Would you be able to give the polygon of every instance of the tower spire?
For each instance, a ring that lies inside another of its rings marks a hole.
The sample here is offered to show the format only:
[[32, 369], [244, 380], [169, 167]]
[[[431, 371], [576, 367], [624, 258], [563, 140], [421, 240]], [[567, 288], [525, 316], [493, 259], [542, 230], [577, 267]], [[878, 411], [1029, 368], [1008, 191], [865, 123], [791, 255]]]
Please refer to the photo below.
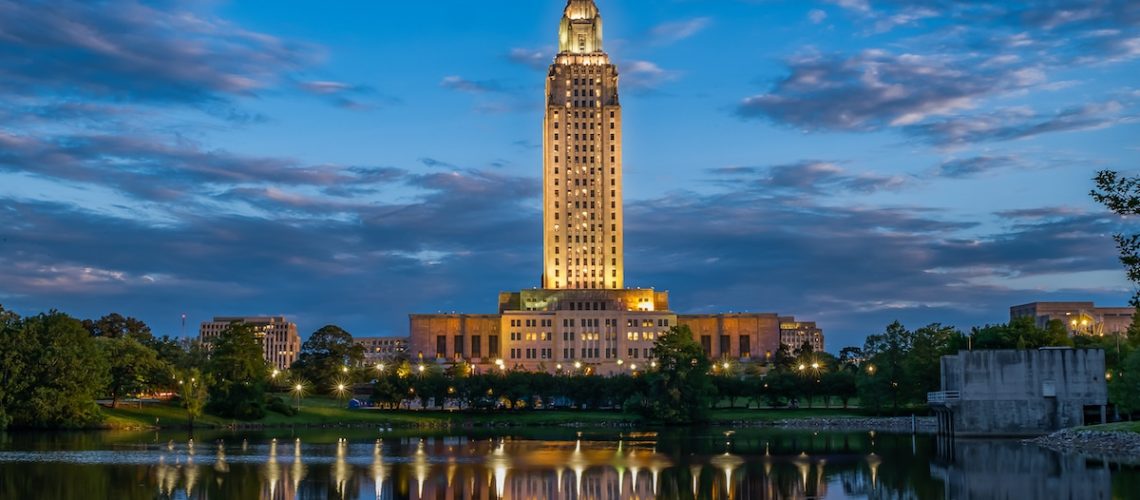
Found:
[[573, 53], [577, 54], [602, 52], [602, 18], [594, 0], [568, 0], [560, 26], [559, 40], [560, 48], [560, 53]]

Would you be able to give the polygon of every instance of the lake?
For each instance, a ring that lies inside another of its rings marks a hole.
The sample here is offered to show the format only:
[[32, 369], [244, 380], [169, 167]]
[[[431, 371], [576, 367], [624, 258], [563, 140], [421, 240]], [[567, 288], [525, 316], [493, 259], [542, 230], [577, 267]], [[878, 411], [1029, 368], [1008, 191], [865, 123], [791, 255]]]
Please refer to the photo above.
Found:
[[1011, 440], [945, 442], [931, 436], [866, 432], [818, 432], [764, 428], [729, 429], [633, 430], [554, 428], [431, 432], [372, 429], [347, 429], [196, 432], [192, 441], [185, 432], [0, 433], [0, 498], [101, 499], [577, 499], [611, 499], [912, 498], [1119, 499], [1140, 497], [1140, 467], [1074, 455], [1065, 455]]

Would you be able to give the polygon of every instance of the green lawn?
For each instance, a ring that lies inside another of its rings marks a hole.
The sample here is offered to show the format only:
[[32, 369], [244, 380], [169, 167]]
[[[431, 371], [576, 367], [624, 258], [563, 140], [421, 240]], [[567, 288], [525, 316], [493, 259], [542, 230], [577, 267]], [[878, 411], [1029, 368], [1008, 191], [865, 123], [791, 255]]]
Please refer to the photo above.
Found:
[[1086, 426], [1077, 429], [1081, 431], [1093, 431], [1108, 432], [1112, 431], [1123, 432], [1133, 432], [1140, 433], [1140, 422], [1118, 422], [1116, 423]]
[[[303, 400], [299, 414], [291, 417], [270, 411], [264, 419], [252, 422], [241, 422], [207, 415], [198, 419], [196, 425], [202, 427], [221, 427], [231, 425], [260, 425], [272, 427], [339, 425], [382, 425], [398, 427], [413, 426], [428, 427], [510, 425], [517, 426], [544, 426], [571, 424], [607, 424], [636, 422], [635, 416], [617, 411], [591, 410], [584, 411], [568, 410], [508, 411], [485, 412], [465, 411], [349, 410], [340, 402], [332, 398], [310, 397]], [[153, 427], [158, 418], [158, 425], [165, 427], [183, 426], [187, 421], [185, 410], [178, 406], [161, 403], [140, 407], [104, 408], [105, 426], [120, 429]], [[765, 422], [794, 418], [856, 416], [853, 411], [838, 409], [717, 409], [712, 412], [713, 423], [727, 423], [744, 421]]]

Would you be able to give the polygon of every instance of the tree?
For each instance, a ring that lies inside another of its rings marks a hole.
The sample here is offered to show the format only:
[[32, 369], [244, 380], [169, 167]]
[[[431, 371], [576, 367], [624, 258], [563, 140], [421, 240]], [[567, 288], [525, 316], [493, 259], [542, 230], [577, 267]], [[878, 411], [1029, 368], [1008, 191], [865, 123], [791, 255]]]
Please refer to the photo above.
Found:
[[159, 360], [155, 351], [129, 336], [105, 337], [96, 338], [96, 344], [102, 351], [109, 364], [109, 383], [105, 389], [112, 399], [112, 408], [116, 408], [120, 399], [126, 395], [153, 389], [170, 378], [170, 366]]
[[254, 420], [264, 416], [264, 396], [268, 367], [264, 360], [262, 347], [256, 338], [252, 326], [240, 323], [233, 323], [212, 340], [208, 371], [213, 379], [210, 385], [208, 409], [220, 416], [248, 420]]
[[188, 427], [192, 429], [194, 425], [195, 420], [202, 415], [209, 399], [209, 378], [203, 375], [200, 370], [195, 367], [184, 372], [180, 381], [182, 405], [187, 410], [188, 420]]
[[130, 337], [140, 342], [146, 343], [154, 339], [151, 330], [143, 321], [130, 317], [124, 317], [118, 313], [111, 313], [96, 320], [83, 320], [83, 326], [92, 336], [113, 338]]
[[906, 355], [903, 369], [907, 399], [917, 402], [925, 402], [927, 393], [940, 390], [941, 365], [940, 361], [942, 356], [955, 353], [965, 346], [962, 333], [952, 327], [943, 326], [937, 322], [913, 331], [911, 338], [911, 349]]
[[913, 336], [900, 322], [896, 321], [887, 327], [883, 334], [867, 336], [863, 350], [870, 363], [868, 377], [861, 379], [859, 394], [861, 400], [868, 398], [880, 404], [885, 395], [889, 398], [896, 412], [900, 402], [899, 386], [905, 379], [904, 367], [907, 355], [911, 348]]
[[842, 348], [837, 361], [840, 369], [853, 371], [858, 369], [864, 358], [864, 354], [860, 348], [852, 346]]
[[708, 421], [710, 402], [715, 396], [716, 390], [711, 381], [709, 373], [711, 365], [700, 344], [693, 340], [692, 332], [687, 325], [671, 327], [667, 333], [658, 337], [653, 346], [658, 369], [647, 374], [647, 391], [641, 409], [643, 416], [651, 420], [672, 424], [688, 424]]
[[[1134, 177], [1125, 177], [1114, 171], [1105, 170], [1098, 173], [1094, 180], [1097, 187], [1089, 193], [1094, 200], [1120, 216], [1129, 216], [1140, 215], [1140, 176]], [[1140, 234], [1127, 235], [1118, 233], [1113, 235], [1118, 248], [1120, 261], [1124, 265], [1128, 279], [1133, 283], [1140, 287]], [[1140, 288], [1134, 294], [1131, 300], [1131, 304], [1136, 307], [1140, 307]]]
[[1108, 384], [1108, 388], [1110, 399], [1118, 408], [1122, 412], [1130, 414], [1140, 411], [1140, 350], [1135, 350], [1125, 358], [1119, 370], [1113, 371], [1113, 377]]
[[355, 343], [351, 334], [335, 325], [327, 325], [314, 332], [303, 344], [297, 360], [291, 368], [294, 373], [314, 383], [319, 390], [332, 393], [338, 383], [346, 381], [346, 367], [357, 366], [363, 361], [364, 347]]
[[7, 365], [0, 369], [8, 405], [5, 411], [12, 425], [31, 427], [71, 427], [92, 424], [102, 417], [94, 400], [107, 383], [108, 371], [106, 361], [94, 340], [78, 320], [56, 311], [46, 313], [9, 323], [3, 327], [5, 340], [0, 340], [0, 351], [6, 351], [4, 355], [19, 371], [15, 372]]
[[21, 334], [22, 325], [18, 314], [6, 310], [0, 304], [0, 430], [6, 428], [10, 421], [10, 415], [9, 410], [12, 406], [15, 398], [25, 390], [28, 382], [24, 369], [25, 352], [28, 346], [26, 339]]

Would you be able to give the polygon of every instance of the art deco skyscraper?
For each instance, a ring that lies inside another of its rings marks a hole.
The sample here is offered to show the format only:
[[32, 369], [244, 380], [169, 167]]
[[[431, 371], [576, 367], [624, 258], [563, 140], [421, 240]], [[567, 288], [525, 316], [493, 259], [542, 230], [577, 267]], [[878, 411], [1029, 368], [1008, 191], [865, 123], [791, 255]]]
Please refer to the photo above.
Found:
[[569, 0], [559, 28], [559, 51], [550, 69], [546, 83], [547, 97], [544, 125], [544, 261], [543, 287], [550, 289], [620, 289], [624, 287], [622, 183], [621, 110], [618, 94], [618, 71], [602, 48], [602, 18], [593, 0]]

